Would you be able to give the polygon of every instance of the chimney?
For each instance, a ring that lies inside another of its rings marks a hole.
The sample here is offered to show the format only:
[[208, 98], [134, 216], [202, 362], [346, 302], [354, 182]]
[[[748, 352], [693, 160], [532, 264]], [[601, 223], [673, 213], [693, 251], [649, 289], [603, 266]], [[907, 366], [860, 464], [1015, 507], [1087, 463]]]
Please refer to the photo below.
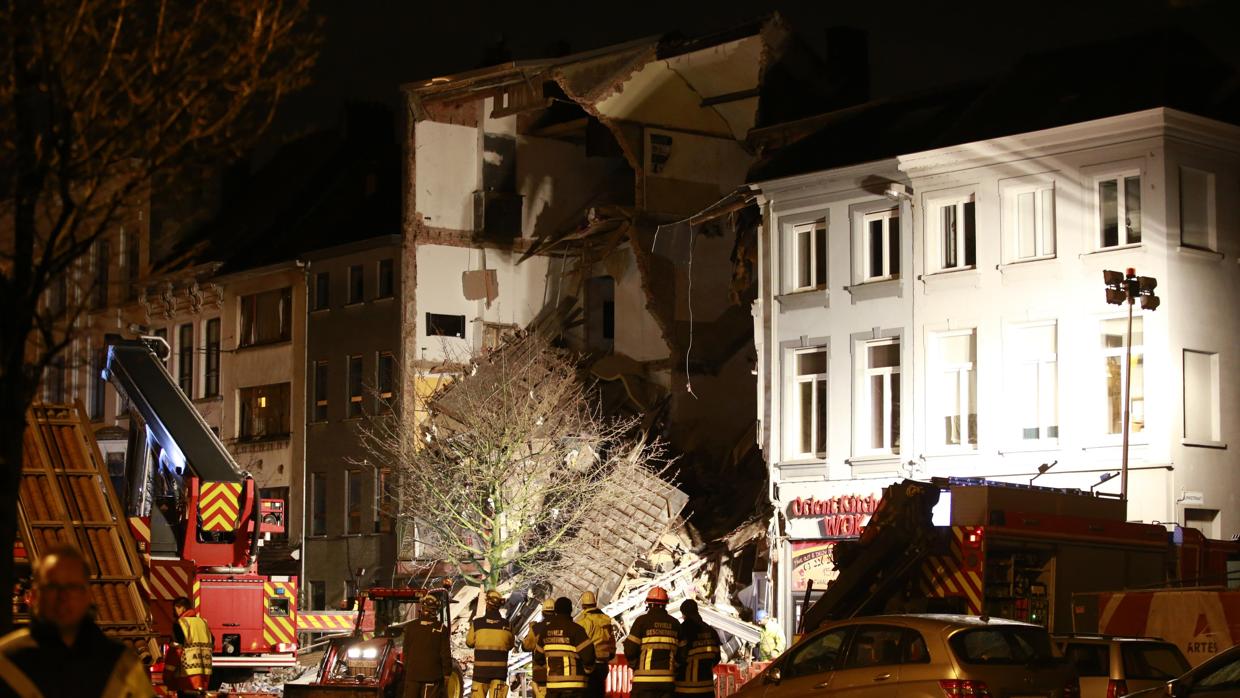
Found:
[[862, 103], [869, 100], [870, 76], [868, 54], [868, 36], [864, 29], [840, 26], [826, 28], [826, 65], [828, 94], [827, 103], [828, 111]]

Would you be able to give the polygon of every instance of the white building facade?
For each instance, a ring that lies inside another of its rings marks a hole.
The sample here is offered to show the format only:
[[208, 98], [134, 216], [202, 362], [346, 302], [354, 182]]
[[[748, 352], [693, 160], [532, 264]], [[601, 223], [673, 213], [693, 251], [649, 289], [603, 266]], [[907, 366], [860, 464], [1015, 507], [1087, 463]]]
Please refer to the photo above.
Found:
[[1240, 533], [1240, 460], [1233, 444], [1240, 434], [1240, 314], [1235, 299], [1240, 298], [1240, 128], [1169, 109], [1157, 109], [758, 183], [764, 218], [760, 248], [760, 296], [754, 307], [760, 440], [770, 468], [771, 496], [776, 512], [774, 612], [792, 629], [808, 578], [819, 588], [829, 576], [830, 541], [855, 536], [884, 487], [902, 478], [975, 477], [1028, 484], [1044, 464], [1050, 466], [1035, 484], [1119, 493], [1121, 477], [1099, 481], [1120, 469], [1127, 307], [1106, 304], [1102, 271], [1131, 269], [1157, 280], [1161, 307], [1135, 311], [1132, 330], [1129, 519], [1195, 526], [1210, 536], [1229, 538]]

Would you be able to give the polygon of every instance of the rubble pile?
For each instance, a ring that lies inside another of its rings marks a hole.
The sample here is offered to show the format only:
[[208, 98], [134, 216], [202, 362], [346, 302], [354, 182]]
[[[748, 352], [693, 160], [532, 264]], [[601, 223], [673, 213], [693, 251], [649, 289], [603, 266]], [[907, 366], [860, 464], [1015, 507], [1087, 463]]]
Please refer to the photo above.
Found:
[[255, 673], [250, 680], [243, 682], [221, 684], [218, 695], [222, 698], [234, 695], [240, 695], [251, 696], [255, 695], [274, 696], [282, 696], [284, 684], [296, 680], [308, 671], [312, 673], [317, 671], [317, 666], [309, 667], [299, 665], [290, 667], [278, 667], [264, 673]]

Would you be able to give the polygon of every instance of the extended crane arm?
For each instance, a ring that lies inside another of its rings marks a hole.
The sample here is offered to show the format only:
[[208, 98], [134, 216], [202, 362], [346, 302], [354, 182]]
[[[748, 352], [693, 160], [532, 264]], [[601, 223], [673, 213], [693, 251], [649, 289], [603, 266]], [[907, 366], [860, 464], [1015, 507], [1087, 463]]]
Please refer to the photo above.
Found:
[[109, 346], [104, 375], [123, 395], [138, 412], [170, 462], [179, 472], [185, 470], [205, 481], [242, 483], [247, 475], [236, 463], [168, 372], [159, 351], [167, 353], [167, 345], [157, 339], [118, 340]]

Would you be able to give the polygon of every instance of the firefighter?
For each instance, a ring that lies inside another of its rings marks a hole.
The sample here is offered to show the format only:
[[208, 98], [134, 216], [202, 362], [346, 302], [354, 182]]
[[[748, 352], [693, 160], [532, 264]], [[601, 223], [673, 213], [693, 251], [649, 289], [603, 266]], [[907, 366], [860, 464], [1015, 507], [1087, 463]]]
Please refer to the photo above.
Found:
[[633, 679], [632, 698], [670, 698], [674, 692], [674, 685], [676, 673], [676, 654], [680, 625], [667, 611], [668, 596], [666, 590], [656, 586], [650, 590], [646, 598], [647, 612], [636, 620], [624, 642], [624, 651], [629, 664], [633, 669]]
[[213, 636], [207, 623], [197, 612], [188, 598], [182, 596], [174, 600], [173, 607], [178, 620], [172, 631], [172, 644], [179, 652], [180, 661], [175, 679], [179, 697], [204, 695], [209, 685], [212, 668]]
[[[546, 599], [541, 606], [542, 619], [531, 624], [529, 629], [523, 641], [522, 647], [525, 651], [534, 653], [537, 649], [545, 630], [546, 625], [555, 612], [553, 599]], [[546, 665], [535, 662], [532, 667], [532, 679], [536, 698], [546, 698]]]
[[572, 620], [572, 601], [565, 596], [555, 600], [554, 614], [546, 623], [535, 653], [534, 662], [543, 665], [546, 676], [546, 698], [584, 698], [588, 677], [594, 669], [594, 643], [584, 628]]
[[682, 623], [679, 632], [677, 648], [677, 664], [678, 670], [675, 686], [675, 695], [690, 698], [699, 698], [704, 695], [713, 695], [715, 691], [713, 669], [721, 660], [721, 641], [716, 631], [705, 623], [699, 614], [697, 602], [689, 598], [681, 604]]
[[446, 698], [444, 688], [453, 669], [450, 644], [450, 633], [440, 617], [441, 603], [433, 594], [427, 594], [421, 598], [420, 611], [416, 620], [405, 625], [403, 642], [402, 657], [405, 672], [403, 698]]
[[473, 620], [467, 633], [466, 645], [474, 650], [474, 663], [471, 698], [507, 698], [508, 657], [515, 644], [514, 637], [507, 622], [498, 611], [503, 604], [503, 598], [496, 590], [488, 590], [485, 595], [485, 614]]
[[607, 677], [611, 660], [615, 656], [616, 644], [612, 618], [598, 608], [596, 596], [593, 592], [587, 591], [581, 595], [580, 601], [583, 612], [575, 619], [577, 623], [583, 627], [594, 643], [595, 659], [595, 669], [589, 676], [586, 694], [586, 698], [604, 698]]

